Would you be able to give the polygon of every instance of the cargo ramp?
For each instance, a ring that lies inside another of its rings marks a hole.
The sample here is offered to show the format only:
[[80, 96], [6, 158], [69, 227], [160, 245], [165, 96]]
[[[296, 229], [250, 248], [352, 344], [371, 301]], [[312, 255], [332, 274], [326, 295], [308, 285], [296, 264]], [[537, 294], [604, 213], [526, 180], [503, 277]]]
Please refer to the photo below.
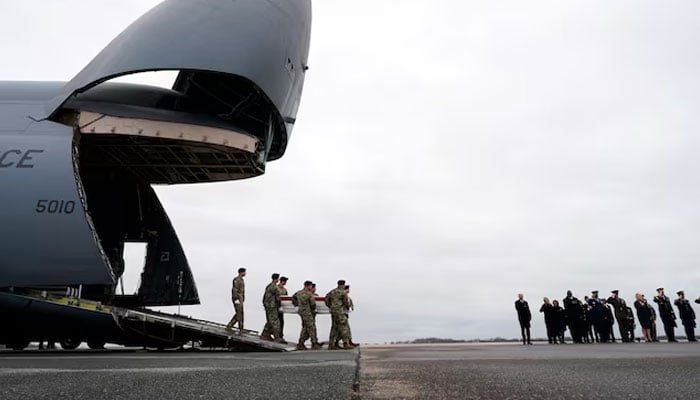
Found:
[[191, 342], [196, 343], [198, 347], [212, 349], [223, 348], [241, 351], [292, 351], [295, 347], [290, 345], [262, 339], [258, 333], [250, 330], [226, 329], [225, 325], [210, 321], [200, 320], [178, 315], [161, 313], [149, 310], [137, 310], [116, 308], [112, 311], [119, 321], [120, 327], [128, 332], [136, 334], [155, 340], [177, 344]]
[[0, 299], [5, 308], [0, 313], [14, 310], [20, 318], [9, 322], [16, 332], [6, 338], [0, 337], [0, 341], [17, 351], [26, 348], [31, 341], [56, 340], [65, 349], [75, 349], [83, 342], [87, 342], [90, 348], [103, 348], [106, 343], [162, 349], [180, 347], [190, 343], [194, 348], [245, 351], [272, 351], [282, 352], [295, 350], [294, 346], [262, 339], [258, 332], [238, 329], [228, 330], [225, 325], [214, 322], [196, 319], [180, 315], [163, 313], [143, 308], [134, 308], [106, 305], [96, 301], [81, 299], [78, 291], [72, 288], [45, 290], [22, 289], [0, 292]]

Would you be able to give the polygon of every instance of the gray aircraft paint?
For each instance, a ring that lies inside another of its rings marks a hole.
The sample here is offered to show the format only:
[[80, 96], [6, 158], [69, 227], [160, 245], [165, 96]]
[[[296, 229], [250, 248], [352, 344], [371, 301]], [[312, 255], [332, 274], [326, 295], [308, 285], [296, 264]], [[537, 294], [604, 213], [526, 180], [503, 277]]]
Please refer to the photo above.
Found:
[[244, 77], [259, 86], [276, 107], [281, 118], [285, 121], [286, 135], [290, 135], [299, 105], [309, 53], [311, 6], [311, 0], [167, 0], [137, 20], [113, 41], [63, 89], [61, 93], [49, 102], [43, 113], [35, 114], [36, 118], [46, 118], [55, 113], [70, 96], [112, 78], [137, 72], [159, 70], [195, 70], [220, 72]]
[[[2, 189], [0, 215], [3, 227], [0, 232], [0, 286], [67, 285], [78, 283], [89, 284], [113, 284], [113, 278], [96, 244], [96, 239], [89, 225], [79, 193], [73, 167], [72, 149], [73, 130], [69, 127], [49, 121], [33, 122], [25, 131], [5, 131], [0, 134], [0, 156], [9, 150], [16, 150], [21, 154], [11, 153], [0, 166], [0, 185]], [[2, 109], [9, 109], [5, 104]]]
[[[0, 169], [0, 219], [3, 228], [0, 239], [0, 287], [26, 286], [96, 284], [113, 285], [114, 280], [86, 210], [74, 157], [74, 128], [48, 120], [59, 112], [68, 99], [115, 77], [138, 72], [160, 70], [205, 71], [241, 77], [258, 87], [274, 106], [274, 112], [284, 128], [282, 143], [276, 153], [270, 154], [270, 159], [282, 157], [297, 113], [306, 70], [310, 36], [311, 0], [166, 0], [127, 28], [70, 82], [0, 82], [0, 155], [7, 166]], [[191, 298], [196, 299], [196, 289], [192, 281]], [[75, 205], [66, 213], [65, 204]], [[189, 277], [189, 266], [184, 264], [185, 272]], [[180, 248], [175, 236], [174, 249]]]

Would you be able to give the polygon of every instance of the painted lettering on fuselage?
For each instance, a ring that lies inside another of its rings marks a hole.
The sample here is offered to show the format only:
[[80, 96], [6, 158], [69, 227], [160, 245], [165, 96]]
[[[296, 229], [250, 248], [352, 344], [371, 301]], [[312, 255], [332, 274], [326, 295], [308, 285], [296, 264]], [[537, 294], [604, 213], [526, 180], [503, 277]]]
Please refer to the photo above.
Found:
[[16, 168], [20, 169], [27, 168], [34, 168], [35, 164], [35, 156], [38, 154], [44, 153], [44, 150], [38, 149], [14, 149], [4, 150], [0, 149], [0, 168]]

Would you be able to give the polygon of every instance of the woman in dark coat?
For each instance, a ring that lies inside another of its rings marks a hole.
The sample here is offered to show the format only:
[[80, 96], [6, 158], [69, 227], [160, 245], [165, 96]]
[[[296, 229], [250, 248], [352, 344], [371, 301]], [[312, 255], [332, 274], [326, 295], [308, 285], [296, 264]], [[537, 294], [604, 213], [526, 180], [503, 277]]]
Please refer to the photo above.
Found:
[[642, 328], [643, 333], [645, 338], [645, 342], [651, 342], [652, 340], [651, 336], [652, 320], [652, 311], [646, 300], [642, 294], [638, 293], [635, 296], [637, 300], [633, 303], [637, 313], [637, 317]]
[[550, 344], [557, 344], [557, 333], [555, 325], [556, 323], [556, 310], [547, 297], [543, 298], [543, 304], [540, 309], [540, 312], [544, 313], [544, 316], [548, 339]]

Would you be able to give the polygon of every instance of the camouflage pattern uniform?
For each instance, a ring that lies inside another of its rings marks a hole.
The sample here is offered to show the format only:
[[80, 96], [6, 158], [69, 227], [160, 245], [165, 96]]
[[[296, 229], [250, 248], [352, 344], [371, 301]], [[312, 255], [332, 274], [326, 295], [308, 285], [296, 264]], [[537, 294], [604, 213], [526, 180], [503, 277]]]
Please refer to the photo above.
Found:
[[345, 309], [345, 313], [346, 317], [348, 320], [348, 339], [349, 339], [348, 343], [353, 343], [352, 339], [352, 335], [351, 328], [349, 324], [349, 314], [352, 309], [354, 312], [354, 304], [351, 297], [348, 294], [348, 299], [346, 308]]
[[279, 307], [281, 306], [281, 302], [277, 284], [273, 281], [266, 287], [263, 299], [263, 304], [266, 315], [266, 322], [261, 336], [268, 338], [272, 336], [276, 339], [281, 340], [279, 314]]
[[344, 288], [336, 288], [328, 293], [325, 298], [331, 313], [332, 319], [332, 326], [329, 341], [329, 346], [334, 345], [338, 341], [342, 340], [346, 348], [351, 347], [349, 338], [350, 336], [348, 321], [345, 311], [348, 304], [348, 297]]
[[[235, 314], [227, 325], [228, 329], [232, 328], [237, 321], [239, 329], [244, 329], [244, 311], [243, 304], [245, 300], [245, 284], [244, 280], [242, 276], [238, 276], [233, 279], [231, 295], [233, 304], [234, 304]], [[235, 302], [238, 301], [238, 304]]]
[[304, 345], [305, 341], [311, 338], [312, 348], [315, 349], [321, 348], [318, 342], [315, 319], [316, 311], [316, 305], [315, 298], [312, 293], [305, 289], [302, 289], [294, 294], [302, 324], [299, 340], [297, 348], [300, 349], [306, 349]]
[[[284, 313], [278, 309], [278, 318], [280, 322], [280, 331], [281, 337], [285, 336], [284, 335]], [[280, 297], [281, 296], [287, 296], [288, 292], [285, 286], [279, 285], [277, 286]]]
[[627, 305], [624, 299], [617, 296], [610, 296], [606, 301], [613, 306], [615, 318], [618, 322], [618, 326], [622, 341], [626, 343], [627, 342], [633, 342], [633, 337], [629, 335], [630, 329], [629, 322], [627, 316]]

